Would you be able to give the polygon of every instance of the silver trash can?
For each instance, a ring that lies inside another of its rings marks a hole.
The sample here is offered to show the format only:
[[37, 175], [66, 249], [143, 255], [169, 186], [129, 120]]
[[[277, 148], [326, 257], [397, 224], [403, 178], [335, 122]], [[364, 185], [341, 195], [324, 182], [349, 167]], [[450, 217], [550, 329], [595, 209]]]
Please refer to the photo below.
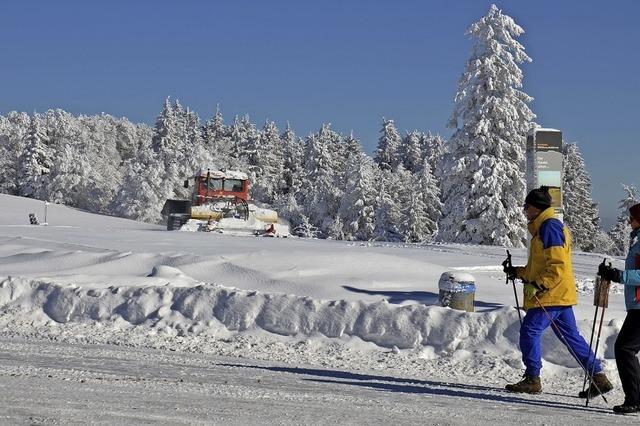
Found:
[[470, 312], [474, 312], [475, 286], [475, 278], [470, 274], [461, 272], [447, 271], [441, 275], [438, 285], [439, 289], [439, 298], [440, 304], [444, 307]]

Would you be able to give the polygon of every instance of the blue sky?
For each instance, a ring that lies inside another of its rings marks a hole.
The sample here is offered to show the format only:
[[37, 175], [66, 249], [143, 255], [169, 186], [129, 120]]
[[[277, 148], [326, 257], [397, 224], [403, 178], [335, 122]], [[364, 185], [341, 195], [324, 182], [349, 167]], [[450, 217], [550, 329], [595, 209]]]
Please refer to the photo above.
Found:
[[[212, 115], [218, 103], [227, 123], [237, 114], [247, 114], [259, 125], [270, 118], [283, 128], [288, 120], [300, 137], [317, 130], [324, 121], [343, 133], [353, 130], [369, 153], [375, 148], [382, 116], [394, 119], [399, 130], [430, 130], [448, 137], [453, 132], [445, 127], [453, 106], [453, 97], [472, 44], [464, 34], [467, 27], [487, 12], [491, 3], [476, 0], [458, 1], [258, 1], [76, 1], [26, 1], [5, 3], [0, 18], [0, 115], [15, 110], [30, 112], [61, 108], [76, 114], [107, 113], [152, 125], [167, 95], [196, 111], [204, 121]], [[639, 83], [640, 2], [627, 0], [613, 2], [540, 0], [533, 2], [512, 0], [495, 3], [526, 30], [520, 41], [534, 61], [524, 66], [526, 92], [535, 98], [531, 106], [542, 126], [562, 129], [567, 142], [578, 142], [592, 177], [594, 190], [603, 218], [616, 216], [617, 202], [623, 195], [620, 183], [639, 184], [636, 155]]]

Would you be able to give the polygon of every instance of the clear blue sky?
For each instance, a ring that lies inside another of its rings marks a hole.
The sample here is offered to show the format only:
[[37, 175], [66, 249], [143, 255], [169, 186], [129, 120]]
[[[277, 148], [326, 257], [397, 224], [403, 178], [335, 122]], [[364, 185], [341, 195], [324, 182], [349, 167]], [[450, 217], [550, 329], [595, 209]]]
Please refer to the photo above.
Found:
[[[456, 86], [472, 46], [463, 32], [488, 11], [491, 1], [319, 1], [160, 1], [156, 0], [66, 1], [20, 1], [4, 2], [0, 19], [0, 115], [13, 110], [30, 112], [61, 108], [76, 114], [107, 113], [152, 125], [167, 95], [196, 111], [204, 121], [212, 115], [218, 102], [227, 123], [236, 115], [247, 113], [260, 127], [267, 117], [283, 127], [288, 120], [300, 137], [317, 130], [324, 121], [344, 133], [353, 130], [369, 153], [376, 147], [381, 117], [393, 118], [400, 130], [431, 130], [449, 138], [451, 131], [445, 127], [453, 105]], [[594, 182], [594, 196], [604, 217], [616, 216], [616, 204], [623, 194], [619, 183], [640, 183], [634, 146], [638, 146], [639, 90], [640, 1], [629, 0], [610, 2], [594, 1], [496, 1], [497, 5], [527, 32], [519, 39], [534, 62], [525, 66], [525, 91], [536, 99], [531, 106], [542, 126], [563, 129], [566, 141], [579, 143]]]

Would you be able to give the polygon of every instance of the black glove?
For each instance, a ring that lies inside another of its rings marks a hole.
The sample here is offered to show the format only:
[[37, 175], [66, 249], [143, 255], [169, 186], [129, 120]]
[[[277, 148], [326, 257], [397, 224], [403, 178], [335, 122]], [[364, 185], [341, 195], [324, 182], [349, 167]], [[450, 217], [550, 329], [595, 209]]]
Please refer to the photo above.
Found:
[[517, 272], [516, 267], [512, 266], [509, 266], [506, 261], [502, 263], [503, 268], [503, 272], [507, 275], [507, 279], [510, 280], [515, 280], [517, 277]]
[[606, 265], [604, 262], [599, 265], [598, 274], [602, 279], [615, 282], [620, 283], [622, 279], [622, 271], [616, 268], [614, 268], [610, 265]]

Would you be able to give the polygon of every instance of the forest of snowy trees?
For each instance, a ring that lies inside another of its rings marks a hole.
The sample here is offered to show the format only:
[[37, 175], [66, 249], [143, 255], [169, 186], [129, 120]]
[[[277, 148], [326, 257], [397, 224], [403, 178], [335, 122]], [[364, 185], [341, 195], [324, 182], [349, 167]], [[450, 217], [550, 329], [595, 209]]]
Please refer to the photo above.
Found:
[[[458, 84], [450, 126], [454, 131], [449, 141], [427, 131], [399, 131], [393, 119], [382, 119], [377, 147], [373, 155], [367, 154], [353, 134], [344, 135], [333, 130], [329, 124], [321, 124], [318, 131], [301, 138], [288, 125], [282, 130], [271, 120], [259, 127], [245, 115], [226, 123], [219, 108], [203, 123], [194, 111], [167, 97], [153, 128], [108, 115], [76, 116], [59, 109], [38, 113], [12, 112], [0, 118], [0, 192], [70, 205], [85, 210], [150, 222], [161, 222], [160, 211], [166, 199], [189, 197], [181, 183], [200, 168], [245, 170], [251, 181], [251, 196], [255, 203], [271, 207], [290, 222], [294, 236], [364, 241], [445, 242], [522, 246], [526, 241], [526, 222], [521, 208], [525, 193], [525, 136], [535, 126], [535, 115], [527, 105], [533, 99], [522, 90], [523, 74], [519, 64], [531, 61], [516, 38], [524, 32], [513, 20], [493, 5], [487, 14], [466, 31], [473, 41], [472, 53]], [[597, 206], [592, 199], [590, 177], [577, 144], [565, 144], [564, 197], [565, 221], [572, 231], [576, 249], [622, 255], [628, 245], [627, 208], [638, 200], [634, 186], [623, 186], [619, 221], [608, 233], [602, 229]]]

